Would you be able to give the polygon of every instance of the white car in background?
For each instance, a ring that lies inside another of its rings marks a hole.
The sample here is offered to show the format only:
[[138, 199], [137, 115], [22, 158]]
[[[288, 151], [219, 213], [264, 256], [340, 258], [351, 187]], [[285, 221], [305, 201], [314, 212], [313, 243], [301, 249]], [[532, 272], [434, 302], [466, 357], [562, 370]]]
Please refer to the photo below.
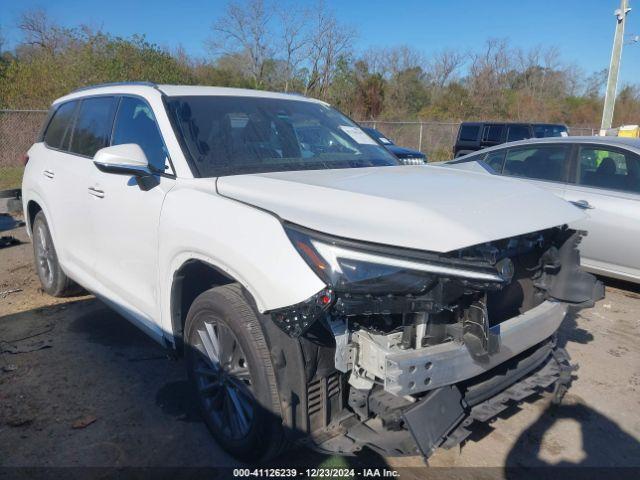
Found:
[[520, 179], [545, 189], [585, 210], [587, 214], [583, 219], [572, 224], [572, 228], [588, 231], [580, 246], [582, 265], [591, 272], [640, 284], [640, 181], [640, 140], [620, 137], [565, 137], [527, 140], [500, 145], [438, 165], [467, 171], [471, 170]]
[[435, 448], [455, 445], [467, 437], [472, 421], [486, 421], [514, 401], [553, 385], [560, 399], [572, 375], [567, 353], [556, 344], [556, 333], [569, 308], [587, 307], [602, 296], [602, 285], [580, 269], [577, 250], [580, 234], [565, 226], [584, 217], [582, 211], [546, 192], [499, 178], [420, 166], [404, 166], [359, 127], [324, 102], [292, 95], [247, 90], [146, 84], [115, 84], [82, 89], [55, 101], [40, 138], [28, 152], [22, 195], [42, 289], [55, 296], [68, 295], [80, 284], [168, 348], [185, 355], [187, 370], [204, 420], [221, 446], [237, 457], [254, 463], [275, 456], [288, 444], [304, 441], [327, 451], [350, 454], [366, 446], [388, 455], [430, 455]]

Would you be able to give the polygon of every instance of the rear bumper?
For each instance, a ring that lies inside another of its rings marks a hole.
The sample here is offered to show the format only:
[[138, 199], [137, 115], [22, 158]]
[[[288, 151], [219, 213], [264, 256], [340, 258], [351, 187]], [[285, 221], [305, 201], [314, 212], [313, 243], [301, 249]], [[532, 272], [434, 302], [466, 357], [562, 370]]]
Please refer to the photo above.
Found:
[[452, 342], [417, 349], [398, 352], [387, 349], [367, 334], [360, 334], [358, 341], [360, 345], [359, 361], [368, 371], [375, 372], [384, 380], [384, 389], [390, 393], [401, 396], [435, 390], [441, 387], [458, 383], [483, 374], [553, 335], [559, 327], [567, 312], [567, 304], [553, 301], [546, 301], [523, 314], [519, 315], [491, 328], [490, 332], [499, 342], [498, 351], [490, 356], [483, 362], [474, 359], [466, 346], [462, 343]]

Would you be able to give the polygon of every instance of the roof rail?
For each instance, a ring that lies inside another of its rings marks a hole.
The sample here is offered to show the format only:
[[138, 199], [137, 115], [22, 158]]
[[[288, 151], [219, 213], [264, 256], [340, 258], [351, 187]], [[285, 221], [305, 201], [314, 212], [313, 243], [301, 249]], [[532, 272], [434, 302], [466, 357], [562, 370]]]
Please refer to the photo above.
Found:
[[96, 88], [102, 87], [119, 86], [149, 86], [158, 89], [158, 85], [154, 82], [144, 81], [126, 81], [124, 82], [114, 82], [104, 83], [86, 86], [75, 89], [70, 93], [74, 93]]

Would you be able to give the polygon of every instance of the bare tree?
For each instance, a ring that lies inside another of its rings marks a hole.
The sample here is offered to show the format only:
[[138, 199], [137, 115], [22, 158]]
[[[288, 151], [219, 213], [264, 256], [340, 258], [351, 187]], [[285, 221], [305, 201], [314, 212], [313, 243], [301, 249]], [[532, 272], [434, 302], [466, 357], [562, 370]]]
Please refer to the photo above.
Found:
[[280, 36], [280, 46], [281, 53], [284, 58], [285, 70], [284, 74], [285, 78], [284, 91], [288, 92], [292, 82], [300, 66], [305, 58], [310, 40], [307, 32], [305, 26], [310, 17], [310, 12], [305, 9], [300, 9], [296, 8], [292, 5], [281, 4], [277, 11], [277, 14], [280, 24], [281, 31]]
[[340, 24], [333, 12], [327, 10], [323, 2], [319, 1], [316, 5], [311, 24], [310, 38], [308, 51], [309, 71], [305, 87], [305, 94], [316, 90], [322, 98], [326, 98], [335, 68], [338, 60], [349, 52], [350, 46], [355, 36], [355, 32], [344, 25]]
[[490, 39], [486, 42], [484, 50], [472, 55], [468, 78], [472, 97], [476, 106], [477, 113], [481, 116], [492, 116], [503, 117], [507, 115], [508, 92], [511, 86], [509, 82], [509, 73], [513, 70], [512, 53], [508, 46], [506, 39]]
[[229, 2], [224, 13], [212, 26], [213, 36], [209, 43], [210, 47], [215, 55], [229, 55], [236, 56], [240, 54], [246, 57], [248, 65], [248, 72], [252, 79], [255, 87], [261, 87], [264, 78], [266, 62], [271, 58], [273, 51], [272, 41], [269, 30], [269, 25], [272, 18], [271, 9], [266, 6], [264, 0], [235, 0]]
[[24, 36], [24, 43], [32, 47], [40, 48], [53, 55], [62, 48], [65, 42], [65, 30], [54, 23], [43, 9], [33, 9], [24, 12], [20, 17], [18, 27], [22, 32]]
[[467, 54], [450, 49], [446, 49], [436, 53], [435, 53], [428, 63], [428, 71], [431, 82], [438, 88], [443, 88], [455, 77], [457, 72], [462, 68], [467, 58]]
[[584, 96], [591, 98], [597, 98], [601, 96], [608, 77], [608, 69], [603, 69], [589, 75], [584, 81]]
[[426, 63], [423, 54], [406, 45], [402, 45], [395, 48], [387, 49], [385, 55], [390, 75], [395, 76], [407, 70], [418, 68], [423, 70]]

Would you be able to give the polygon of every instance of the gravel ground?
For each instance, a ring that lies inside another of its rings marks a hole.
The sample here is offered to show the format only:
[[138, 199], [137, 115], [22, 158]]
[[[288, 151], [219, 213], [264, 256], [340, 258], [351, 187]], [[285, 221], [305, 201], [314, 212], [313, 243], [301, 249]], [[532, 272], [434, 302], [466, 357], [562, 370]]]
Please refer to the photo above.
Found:
[[[0, 408], [0, 466], [101, 466], [105, 467], [230, 466], [236, 463], [219, 449], [194, 410], [186, 387], [183, 362], [170, 359], [162, 348], [92, 296], [56, 300], [41, 292], [33, 266], [31, 245], [22, 228], [9, 232], [24, 243], [0, 250]], [[431, 466], [494, 467], [498, 477], [505, 476], [504, 466], [640, 466], [640, 288], [634, 285], [608, 281], [605, 298], [594, 307], [564, 321], [560, 339], [580, 368], [562, 406], [552, 408], [549, 395], [537, 396], [505, 411], [494, 423], [475, 427], [470, 439], [459, 450], [439, 451], [429, 460]], [[309, 465], [330, 464], [351, 465], [355, 460], [330, 458], [304, 451], [286, 457]], [[355, 461], [361, 465], [423, 466], [421, 458], [384, 459], [366, 456]]]

